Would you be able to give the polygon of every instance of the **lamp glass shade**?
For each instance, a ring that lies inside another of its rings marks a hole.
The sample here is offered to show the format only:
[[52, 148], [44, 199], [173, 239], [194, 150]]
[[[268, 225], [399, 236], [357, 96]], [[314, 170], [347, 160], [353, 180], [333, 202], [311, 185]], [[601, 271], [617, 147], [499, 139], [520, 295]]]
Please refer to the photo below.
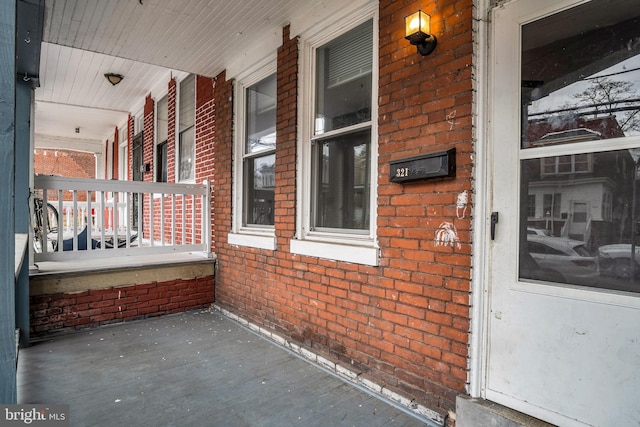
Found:
[[111, 73], [106, 73], [105, 76], [106, 79], [114, 86], [121, 82], [121, 81], [123, 78], [123, 76], [119, 74]]
[[405, 17], [405, 38], [410, 39], [420, 35], [423, 39], [429, 36], [430, 32], [430, 16], [421, 10], [419, 10], [412, 14]]

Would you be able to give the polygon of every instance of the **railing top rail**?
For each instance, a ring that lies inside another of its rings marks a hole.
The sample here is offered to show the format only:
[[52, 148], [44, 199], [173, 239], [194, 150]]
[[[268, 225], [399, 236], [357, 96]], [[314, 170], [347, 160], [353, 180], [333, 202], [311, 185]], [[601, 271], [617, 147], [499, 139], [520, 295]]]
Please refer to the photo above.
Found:
[[176, 194], [205, 195], [207, 192], [207, 184], [188, 183], [184, 184], [134, 181], [90, 179], [72, 178], [43, 175], [36, 175], [34, 178], [34, 187], [37, 189], [89, 191], [120, 192], [146, 193], [165, 194]]

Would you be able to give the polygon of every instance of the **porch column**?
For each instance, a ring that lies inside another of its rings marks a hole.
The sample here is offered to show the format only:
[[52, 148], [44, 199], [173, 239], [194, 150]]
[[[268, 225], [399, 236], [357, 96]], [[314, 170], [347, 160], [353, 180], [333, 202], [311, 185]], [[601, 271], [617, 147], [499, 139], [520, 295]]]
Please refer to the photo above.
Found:
[[3, 249], [0, 253], [0, 403], [9, 404], [16, 403], [17, 398], [16, 375], [15, 314], [15, 249], [14, 204], [13, 193], [14, 189], [15, 129], [16, 65], [16, 0], [0, 2], [0, 169], [2, 176], [0, 184], [0, 239]]

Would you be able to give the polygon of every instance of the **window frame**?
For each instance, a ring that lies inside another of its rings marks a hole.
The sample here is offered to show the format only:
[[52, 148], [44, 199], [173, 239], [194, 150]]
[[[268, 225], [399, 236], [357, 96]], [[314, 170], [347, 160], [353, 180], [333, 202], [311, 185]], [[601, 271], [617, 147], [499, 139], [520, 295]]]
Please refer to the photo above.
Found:
[[128, 180], [129, 178], [128, 168], [129, 162], [129, 157], [128, 148], [129, 144], [128, 123], [128, 119], [120, 128], [119, 144], [118, 148], [119, 152], [118, 161], [119, 180]]
[[[174, 158], [175, 166], [175, 182], [180, 183], [195, 183], [196, 141], [196, 120], [197, 76], [194, 74], [189, 74], [176, 83], [176, 99], [175, 118], [176, 122], [175, 129], [175, 154]], [[180, 128], [180, 115], [182, 110], [181, 99], [182, 84], [191, 76], [193, 79], [194, 90], [193, 103], [194, 115], [193, 124], [181, 131]], [[180, 165], [181, 165], [182, 141], [183, 134], [191, 131], [193, 132], [193, 148], [192, 157], [193, 161], [191, 167], [191, 178], [180, 179], [181, 172]]]
[[[298, 119], [298, 151], [300, 155], [297, 160], [297, 192], [296, 235], [290, 242], [290, 253], [374, 266], [379, 265], [379, 249], [376, 226], [377, 220], [378, 131], [377, 127], [378, 107], [378, 12], [376, 4], [370, 4], [336, 20], [333, 24], [308, 34], [301, 34], [300, 65], [299, 76], [301, 89], [299, 98]], [[332, 136], [336, 136], [370, 128], [369, 209], [369, 226], [363, 233], [346, 230], [326, 229], [312, 230], [314, 210], [313, 166], [313, 142]], [[317, 49], [367, 21], [372, 21], [372, 30], [371, 117], [370, 121], [327, 132], [320, 137], [314, 134], [316, 100], [316, 55]]]
[[[588, 174], [593, 172], [593, 155], [590, 153], [578, 153], [574, 154], [540, 158], [541, 166], [541, 176], [567, 175], [572, 174]], [[549, 159], [553, 159], [553, 171], [548, 173], [545, 169], [546, 163]], [[586, 164], [587, 166], [586, 170], [576, 170], [576, 164]], [[561, 164], [570, 165], [570, 171], [561, 171]], [[564, 157], [570, 157], [570, 163], [562, 163], [560, 159]], [[586, 162], [576, 161], [576, 158], [581, 156], [586, 156]]]
[[[155, 124], [154, 129], [155, 133], [154, 154], [153, 180], [156, 182], [167, 182], [168, 180], [168, 162], [161, 163], [161, 154], [160, 147], [168, 147], [169, 135], [168, 131], [169, 127], [168, 125], [169, 97], [167, 92], [164, 95], [160, 97], [155, 104]], [[161, 141], [159, 133], [159, 103], [166, 99], [167, 106], [167, 138]], [[164, 174], [167, 178], [165, 181], [158, 180], [161, 166], [164, 168]]]
[[228, 236], [228, 244], [251, 247], [261, 249], [276, 250], [275, 226], [248, 225], [244, 225], [245, 205], [245, 171], [244, 167], [245, 159], [265, 155], [269, 153], [276, 155], [276, 149], [245, 155], [246, 147], [246, 92], [248, 88], [274, 74], [277, 81], [277, 62], [274, 54], [249, 69], [234, 80], [234, 132], [233, 155], [233, 178], [232, 229]]

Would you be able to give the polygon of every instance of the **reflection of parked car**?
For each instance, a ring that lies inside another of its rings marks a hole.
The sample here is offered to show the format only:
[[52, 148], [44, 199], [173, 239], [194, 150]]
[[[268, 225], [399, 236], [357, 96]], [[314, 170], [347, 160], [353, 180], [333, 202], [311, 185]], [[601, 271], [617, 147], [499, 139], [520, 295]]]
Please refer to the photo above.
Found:
[[541, 269], [556, 272], [558, 276], [564, 278], [564, 282], [568, 283], [583, 284], [587, 285], [591, 283], [594, 278], [598, 277], [599, 273], [597, 257], [592, 256], [585, 246], [585, 242], [557, 237], [534, 234], [527, 235], [529, 253]]
[[552, 236], [550, 231], [546, 229], [542, 228], [534, 227], [527, 227], [527, 234], [530, 235], [550, 236]]
[[[610, 245], [605, 245], [598, 248], [598, 256], [602, 273], [610, 274], [623, 279], [627, 279], [631, 278], [631, 266], [630, 262], [631, 258], [631, 244], [612, 244]], [[640, 247], [636, 245], [635, 252], [635, 271], [636, 275], [640, 274]]]

